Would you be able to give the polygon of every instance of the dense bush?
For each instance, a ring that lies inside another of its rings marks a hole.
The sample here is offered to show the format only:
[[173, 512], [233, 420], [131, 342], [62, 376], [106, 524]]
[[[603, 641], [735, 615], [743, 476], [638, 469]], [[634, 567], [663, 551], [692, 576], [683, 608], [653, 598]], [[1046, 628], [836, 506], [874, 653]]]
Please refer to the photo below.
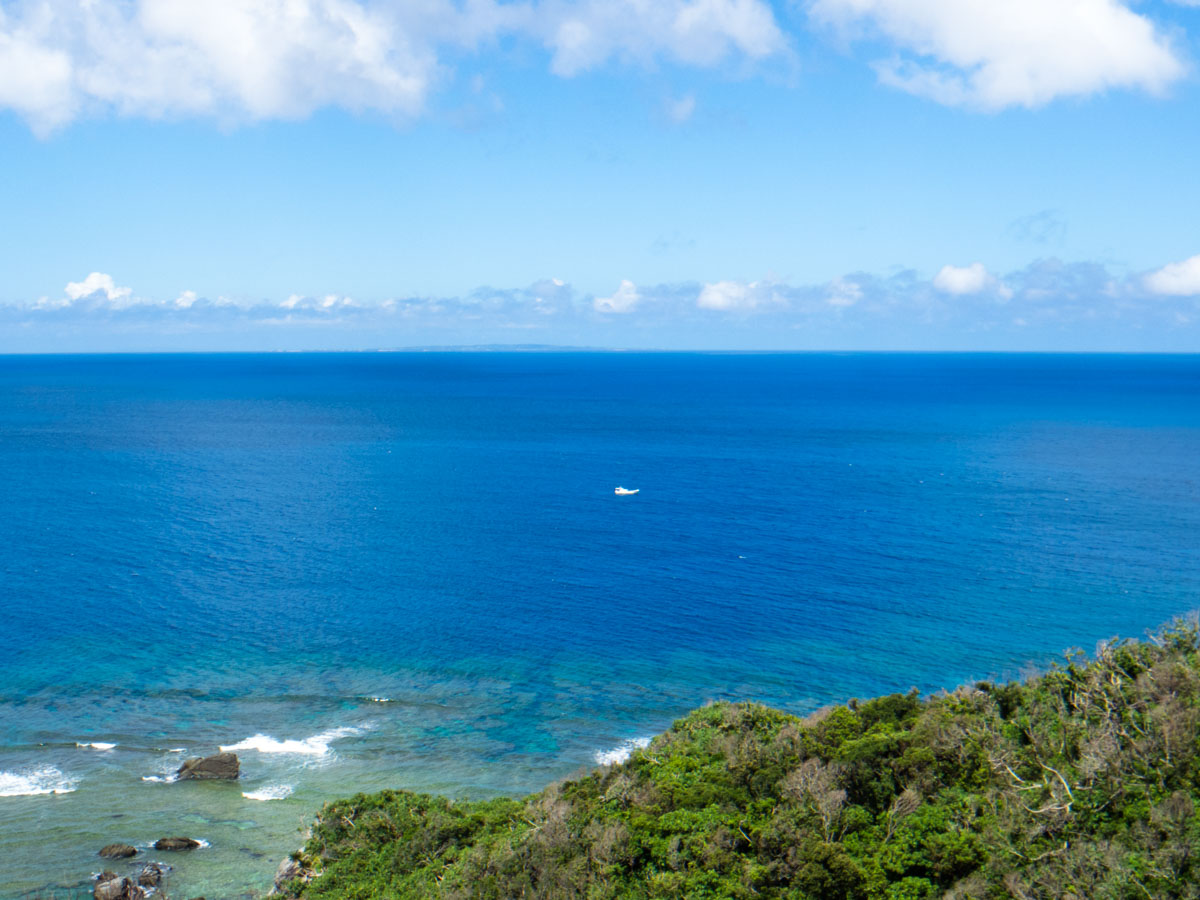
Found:
[[625, 762], [519, 800], [460, 802], [396, 791], [354, 797], [324, 807], [299, 861], [318, 877], [289, 887], [304, 898], [614, 898], [787, 898], [791, 900], [906, 900], [986, 898], [1109, 900], [1200, 898], [1200, 755], [1200, 664], [1196, 626], [1179, 622], [1150, 642], [1103, 645], [1090, 663], [1075, 653], [1049, 673], [1022, 684], [979, 684], [923, 700], [913, 692], [826, 709], [803, 720], [759, 705], [720, 703], [696, 710]]

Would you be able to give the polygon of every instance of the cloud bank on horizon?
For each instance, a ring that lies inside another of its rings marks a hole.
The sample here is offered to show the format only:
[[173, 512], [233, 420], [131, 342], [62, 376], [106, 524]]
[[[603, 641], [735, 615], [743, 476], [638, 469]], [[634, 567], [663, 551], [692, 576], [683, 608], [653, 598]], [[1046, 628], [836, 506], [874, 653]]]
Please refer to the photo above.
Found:
[[[363, 0], [124, 0], [17, 0], [0, 5], [0, 107], [14, 110], [43, 136], [81, 117], [104, 115], [152, 118], [207, 117], [229, 122], [303, 118], [326, 106], [406, 118], [421, 115], [431, 94], [451, 79], [457, 59], [493, 53], [506, 40], [541, 50], [551, 73], [568, 79], [613, 63], [651, 69], [661, 63], [693, 67], [748, 66], [793, 60], [802, 41], [831, 36], [863, 51], [881, 83], [943, 104], [993, 111], [1117, 89], [1162, 93], [1185, 76], [1190, 66], [1173, 33], [1140, 3], [1100, 0], [807, 0], [788, 21], [766, 0], [431, 0], [418, 4]], [[670, 104], [668, 115], [680, 120], [690, 117], [696, 99], [687, 96]]]
[[[1044, 259], [1000, 277], [978, 262], [963, 266], [947, 265], [930, 280], [909, 269], [882, 276], [859, 271], [823, 284], [795, 285], [768, 280], [638, 285], [624, 279], [610, 297], [584, 294], [561, 279], [546, 279], [518, 289], [481, 288], [463, 297], [405, 297], [364, 304], [337, 293], [314, 297], [295, 293], [280, 301], [200, 297], [188, 290], [172, 299], [144, 298], [99, 271], [66, 285], [60, 298], [43, 297], [31, 303], [0, 305], [0, 352], [84, 349], [98, 331], [121, 349], [214, 349], [227, 346], [228, 336], [238, 333], [262, 346], [289, 349], [364, 349], [427, 345], [512, 344], [573, 344], [672, 349], [882, 349], [915, 350], [999, 349], [1187, 349], [1200, 326], [1200, 254], [1146, 273], [1118, 278], [1100, 264]], [[1145, 347], [1129, 340], [1136, 333], [1145, 334]], [[712, 339], [713, 335], [730, 336], [731, 344]]]

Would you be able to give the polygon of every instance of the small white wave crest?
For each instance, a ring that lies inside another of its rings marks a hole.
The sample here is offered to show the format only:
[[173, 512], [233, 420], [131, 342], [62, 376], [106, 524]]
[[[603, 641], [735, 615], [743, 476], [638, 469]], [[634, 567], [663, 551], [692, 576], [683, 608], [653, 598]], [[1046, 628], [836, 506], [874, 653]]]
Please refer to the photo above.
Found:
[[361, 733], [363, 729], [356, 727], [338, 727], [302, 740], [292, 739], [282, 741], [268, 735], [259, 733], [238, 743], [230, 745], [223, 745], [219, 748], [224, 752], [255, 751], [262, 753], [288, 754], [312, 756], [324, 756], [330, 752], [329, 744], [336, 740]]
[[254, 791], [243, 792], [242, 796], [248, 799], [261, 801], [280, 800], [289, 796], [293, 791], [293, 786], [285, 784], [278, 784], [264, 787]]
[[177, 775], [153, 775], [149, 776], [142, 776], [141, 780], [144, 782], [157, 783], [174, 783], [177, 779]]
[[107, 751], [113, 749], [118, 745], [114, 743], [102, 742], [76, 742], [76, 747], [81, 748], [88, 748], [101, 751]]
[[597, 751], [594, 755], [595, 761], [600, 765], [614, 765], [627, 761], [634, 751], [649, 746], [650, 738], [643, 737], [628, 740], [616, 747], [608, 750]]
[[60, 770], [52, 766], [45, 766], [21, 772], [10, 772], [0, 771], [0, 797], [9, 796], [27, 796], [49, 794], [69, 793], [75, 790], [76, 780], [64, 775]]

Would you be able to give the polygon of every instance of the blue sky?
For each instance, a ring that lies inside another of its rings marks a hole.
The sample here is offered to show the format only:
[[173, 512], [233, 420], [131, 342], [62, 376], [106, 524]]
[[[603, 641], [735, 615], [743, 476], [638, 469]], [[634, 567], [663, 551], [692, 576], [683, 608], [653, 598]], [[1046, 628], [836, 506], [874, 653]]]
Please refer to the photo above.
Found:
[[656, 348], [1134, 350], [1200, 350], [1200, 4], [1152, 0], [797, 0], [611, 0], [496, 2], [337, 0], [0, 0], [0, 352], [189, 349], [341, 349], [487, 343], [534, 343]]

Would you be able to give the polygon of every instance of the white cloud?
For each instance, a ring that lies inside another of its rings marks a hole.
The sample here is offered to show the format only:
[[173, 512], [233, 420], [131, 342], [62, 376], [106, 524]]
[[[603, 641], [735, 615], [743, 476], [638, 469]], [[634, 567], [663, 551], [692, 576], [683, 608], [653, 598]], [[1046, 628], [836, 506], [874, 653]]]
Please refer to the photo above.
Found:
[[933, 284], [940, 292], [956, 295], [968, 295], [980, 293], [995, 285], [995, 281], [982, 263], [976, 262], [968, 266], [960, 267], [946, 264], [933, 279]]
[[184, 290], [174, 302], [174, 306], [179, 309], [189, 309], [194, 305], [198, 298], [196, 292], [191, 290]]
[[1145, 277], [1144, 282], [1146, 289], [1155, 294], [1161, 295], [1182, 296], [1200, 295], [1200, 255], [1195, 255], [1183, 261], [1169, 264]]
[[616, 292], [611, 296], [602, 298], [598, 297], [593, 299], [593, 306], [595, 310], [605, 313], [627, 313], [632, 311], [642, 299], [634, 283], [628, 280], [622, 280]]
[[328, 311], [350, 307], [355, 305], [354, 301], [349, 297], [333, 294], [328, 294], [322, 297], [315, 297], [294, 293], [278, 304], [279, 308], [290, 310]]
[[839, 278], [833, 280], [829, 286], [826, 302], [831, 306], [843, 308], [853, 306], [863, 297], [862, 287], [856, 282]]
[[769, 5], [763, 0], [578, 0], [531, 0], [509, 3], [492, 0], [425, 0], [415, 4], [380, 0], [142, 0], [17, 0], [0, 6], [0, 106], [16, 110], [43, 134], [85, 113], [112, 111], [122, 115], [152, 117], [198, 115], [227, 119], [301, 118], [326, 105], [408, 117], [420, 113], [429, 93], [446, 74], [441, 51], [467, 50], [509, 36], [543, 44], [551, 54], [551, 70], [570, 76], [615, 59], [649, 65], [660, 56], [689, 65], [712, 66], [736, 55], [756, 60], [787, 49]]
[[811, 0], [810, 9], [816, 20], [843, 27], [868, 24], [911, 56], [898, 56], [876, 64], [883, 82], [941, 103], [997, 110], [1012, 106], [1036, 107], [1063, 96], [1085, 95], [1112, 88], [1140, 88], [1156, 94], [1184, 75], [1186, 65], [1150, 19], [1131, 10], [1120, 0], [862, 0]]
[[784, 302], [774, 289], [774, 284], [759, 281], [753, 282], [721, 281], [704, 285], [697, 299], [697, 306], [704, 309], [725, 311], [734, 310], [752, 310], [764, 305]]
[[124, 300], [130, 297], [132, 293], [131, 288], [116, 286], [112, 277], [108, 274], [93, 272], [86, 277], [82, 282], [69, 282], [63, 291], [72, 302], [101, 293], [111, 302]]
[[741, 307], [746, 305], [751, 287], [744, 283], [732, 281], [722, 281], [704, 285], [697, 300], [697, 305], [701, 308], [719, 310], [724, 310]]
[[783, 51], [786, 44], [768, 3], [758, 0], [586, 0], [576, 4], [558, 4], [546, 42], [553, 52], [552, 70], [561, 75], [570, 76], [598, 66], [613, 57], [646, 63], [660, 54], [689, 65], [712, 65], [737, 52], [755, 60]]

